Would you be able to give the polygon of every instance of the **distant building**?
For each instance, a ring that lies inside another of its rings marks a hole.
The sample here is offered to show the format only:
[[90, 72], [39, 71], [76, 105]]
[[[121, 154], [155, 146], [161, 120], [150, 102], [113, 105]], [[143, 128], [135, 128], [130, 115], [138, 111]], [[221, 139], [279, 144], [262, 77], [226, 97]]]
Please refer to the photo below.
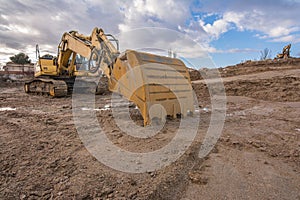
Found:
[[34, 74], [34, 65], [33, 63], [27, 64], [17, 64], [10, 62], [9, 62], [3, 67], [4, 71], [5, 71], [9, 74], [20, 74], [27, 75]]
[[34, 76], [34, 65], [33, 63], [27, 64], [17, 64], [10, 62], [8, 62], [3, 68], [4, 71], [0, 71], [0, 74], [3, 75], [4, 75], [12, 79], [15, 79]]

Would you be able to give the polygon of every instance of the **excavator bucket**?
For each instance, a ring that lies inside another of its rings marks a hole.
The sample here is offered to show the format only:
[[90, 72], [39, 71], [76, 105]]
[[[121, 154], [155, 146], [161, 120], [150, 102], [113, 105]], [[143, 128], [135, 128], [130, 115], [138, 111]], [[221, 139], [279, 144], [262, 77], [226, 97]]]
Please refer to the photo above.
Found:
[[113, 67], [110, 79], [109, 86], [109, 90], [119, 93], [136, 104], [139, 109], [144, 120], [144, 125], [150, 124], [152, 119], [156, 118], [163, 120], [168, 116], [175, 118], [179, 115], [185, 117], [186, 115], [194, 112], [194, 102], [190, 78], [188, 70], [182, 61], [178, 59], [161, 56], [129, 50], [126, 51], [126, 52], [118, 57]]

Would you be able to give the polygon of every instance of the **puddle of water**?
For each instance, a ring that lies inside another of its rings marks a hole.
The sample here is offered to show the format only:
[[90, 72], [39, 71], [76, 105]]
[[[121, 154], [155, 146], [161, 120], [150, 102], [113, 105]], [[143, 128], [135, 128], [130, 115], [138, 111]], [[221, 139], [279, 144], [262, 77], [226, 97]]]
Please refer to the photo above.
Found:
[[[113, 105], [113, 107], [109, 104], [105, 104], [103, 108], [96, 108], [94, 109], [85, 107], [81, 108], [81, 110], [86, 111], [103, 111], [112, 110], [110, 109], [115, 108]], [[128, 104], [124, 105], [116, 105], [116, 108], [121, 107], [128, 106]], [[136, 106], [132, 109], [138, 109], [138, 107]]]
[[31, 112], [35, 114], [45, 114], [48, 113], [40, 110], [39, 110], [32, 110]]
[[101, 111], [110, 110], [110, 108], [100, 108], [102, 109], [94, 108], [96, 109], [87, 108], [83, 107], [82, 109], [81, 107], [81, 110], [86, 111], [94, 111], [92, 110], [97, 111]]
[[6, 107], [2, 107], [4, 108], [0, 108], [0, 111], [12, 111], [16, 110], [16, 108]]

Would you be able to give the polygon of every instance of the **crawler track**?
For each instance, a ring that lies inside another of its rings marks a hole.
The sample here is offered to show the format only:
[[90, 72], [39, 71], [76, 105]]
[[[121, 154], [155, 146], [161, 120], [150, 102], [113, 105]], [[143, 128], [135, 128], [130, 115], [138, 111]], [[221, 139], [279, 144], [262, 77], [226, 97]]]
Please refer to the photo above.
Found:
[[42, 79], [38, 78], [40, 79], [34, 79], [24, 84], [24, 89], [26, 93], [41, 94], [47, 94], [54, 97], [59, 97], [66, 96], [68, 93], [68, 87], [65, 81], [61, 80], [47, 79]]
[[24, 85], [24, 89], [26, 93], [37, 94], [44, 94], [55, 97], [63, 97], [72, 94], [72, 93], [74, 89], [76, 93], [82, 93], [91, 92], [97, 94], [104, 94], [108, 93], [108, 80], [106, 77], [102, 77], [99, 82], [98, 85], [94, 81], [82, 80], [80, 79], [76, 80], [77, 83], [75, 84], [75, 79], [63, 79], [41, 78], [36, 78], [32, 80], [25, 83]]

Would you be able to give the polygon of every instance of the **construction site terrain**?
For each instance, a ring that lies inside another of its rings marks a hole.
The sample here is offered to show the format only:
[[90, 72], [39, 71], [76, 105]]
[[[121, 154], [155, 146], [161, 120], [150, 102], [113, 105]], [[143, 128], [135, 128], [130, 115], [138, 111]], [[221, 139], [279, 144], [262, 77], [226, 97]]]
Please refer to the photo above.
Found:
[[[225, 87], [227, 104], [226, 109], [226, 118], [222, 134], [214, 148], [207, 157], [200, 159], [198, 154], [203, 138], [207, 131], [211, 118], [211, 101], [206, 79], [202, 78], [211, 70], [191, 71], [192, 84], [198, 99], [200, 110], [200, 120], [198, 134], [189, 149], [174, 163], [157, 171], [133, 174], [117, 171], [101, 163], [89, 153], [81, 141], [74, 124], [72, 110], [72, 96], [64, 98], [53, 98], [46, 96], [37, 96], [24, 93], [22, 82], [0, 79], [0, 199], [146, 199], [180, 199], [184, 200], [203, 199], [300, 199], [300, 59], [287, 59], [245, 63], [219, 69]], [[161, 148], [170, 142], [177, 130], [180, 119], [168, 119], [163, 130], [151, 138], [139, 139], [127, 135], [118, 128], [110, 109], [102, 109], [110, 98], [110, 94], [96, 96], [97, 115], [98, 121], [104, 128], [107, 136], [115, 145], [133, 152], [147, 152]], [[142, 126], [143, 120], [138, 112], [132, 112], [132, 119]]]

